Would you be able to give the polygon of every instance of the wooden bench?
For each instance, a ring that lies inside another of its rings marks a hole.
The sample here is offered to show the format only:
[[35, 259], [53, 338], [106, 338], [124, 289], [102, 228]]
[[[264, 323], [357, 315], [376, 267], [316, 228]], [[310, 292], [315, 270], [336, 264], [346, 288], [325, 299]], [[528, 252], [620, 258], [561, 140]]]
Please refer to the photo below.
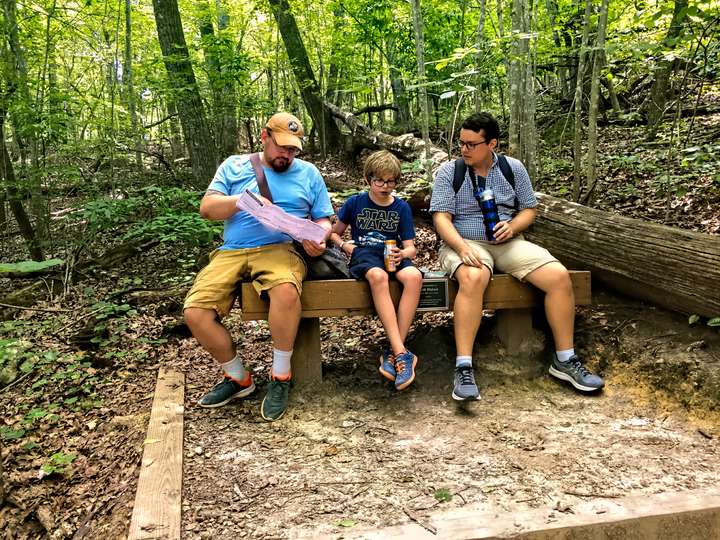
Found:
[[[371, 315], [375, 313], [368, 282], [349, 279], [308, 281], [304, 283], [301, 297], [302, 317], [292, 359], [293, 379], [299, 383], [320, 381], [322, 377], [320, 341], [320, 318]], [[532, 325], [531, 308], [543, 304], [543, 294], [533, 286], [521, 282], [505, 274], [497, 274], [493, 278], [485, 294], [483, 308], [497, 310], [499, 338], [510, 353], [517, 351], [526, 337], [531, 335]], [[243, 283], [241, 291], [242, 320], [267, 320], [268, 301], [259, 297], [250, 283]], [[591, 301], [590, 271], [570, 271], [577, 305], [589, 305]], [[449, 308], [428, 309], [424, 311], [441, 311], [452, 310], [453, 302], [457, 292], [457, 283], [442, 277], [448, 283]], [[401, 285], [391, 281], [391, 294], [396, 307], [401, 293]], [[426, 284], [439, 278], [427, 278]]]

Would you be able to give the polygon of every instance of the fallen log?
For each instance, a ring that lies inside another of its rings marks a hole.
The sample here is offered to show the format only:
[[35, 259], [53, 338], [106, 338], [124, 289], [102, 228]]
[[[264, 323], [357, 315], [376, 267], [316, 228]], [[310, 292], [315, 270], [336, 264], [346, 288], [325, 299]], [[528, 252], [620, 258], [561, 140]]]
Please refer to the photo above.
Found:
[[629, 296], [642, 299], [671, 310], [709, 317], [720, 316], [720, 236], [694, 232], [624, 217], [538, 193], [538, 219], [525, 234], [526, 238], [547, 248], [557, 257], [574, 268], [591, 270], [593, 276], [610, 287]]
[[[405, 134], [398, 136], [389, 135], [382, 132], [373, 130], [358, 120], [354, 114], [342, 110], [326, 100], [325, 105], [335, 118], [339, 119], [350, 131], [350, 135], [347, 139], [346, 150], [353, 155], [357, 155], [362, 148], [379, 149], [385, 149], [407, 161], [411, 161], [421, 158], [425, 145], [424, 141], [411, 134]], [[447, 159], [447, 153], [440, 148], [431, 144], [427, 153], [427, 159], [433, 160], [433, 166], [436, 167]]]

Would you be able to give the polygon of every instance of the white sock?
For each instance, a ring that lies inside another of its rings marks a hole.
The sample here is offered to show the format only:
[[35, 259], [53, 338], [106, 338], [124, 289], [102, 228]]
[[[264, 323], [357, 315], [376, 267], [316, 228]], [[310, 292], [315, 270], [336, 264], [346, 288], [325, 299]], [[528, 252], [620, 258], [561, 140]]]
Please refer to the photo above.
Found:
[[246, 371], [242, 361], [237, 354], [233, 359], [228, 362], [220, 365], [226, 375], [237, 382], [241, 382], [245, 379], [246, 375]]
[[574, 348], [569, 349], [560, 351], [556, 351], [556, 356], [559, 362], [567, 362], [575, 353]]
[[272, 376], [282, 380], [290, 378], [291, 372], [291, 358], [293, 351], [283, 351], [273, 348], [273, 355]]
[[456, 367], [470, 366], [471, 368], [472, 364], [472, 357], [470, 356], [457, 356], [456, 359]]

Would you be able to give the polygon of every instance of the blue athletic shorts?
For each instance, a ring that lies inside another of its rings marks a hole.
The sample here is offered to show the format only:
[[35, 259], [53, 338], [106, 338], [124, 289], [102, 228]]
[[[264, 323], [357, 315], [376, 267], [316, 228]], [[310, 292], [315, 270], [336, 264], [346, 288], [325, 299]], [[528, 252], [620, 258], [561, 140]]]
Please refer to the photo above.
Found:
[[[384, 259], [384, 250], [382, 249], [358, 246], [352, 252], [349, 266], [350, 274], [356, 279], [363, 279], [368, 271], [372, 268], [377, 267], [385, 270]], [[403, 259], [397, 267], [395, 272], [387, 272], [391, 278], [394, 278], [396, 272], [402, 269], [414, 266], [412, 262], [408, 259]]]

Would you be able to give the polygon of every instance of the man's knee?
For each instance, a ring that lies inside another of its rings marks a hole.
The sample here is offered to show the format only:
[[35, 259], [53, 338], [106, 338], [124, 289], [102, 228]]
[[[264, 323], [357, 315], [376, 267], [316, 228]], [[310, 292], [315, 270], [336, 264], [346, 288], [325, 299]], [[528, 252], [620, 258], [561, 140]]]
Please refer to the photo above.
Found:
[[[550, 263], [537, 270], [540, 274], [533, 284], [546, 292], [559, 292], [572, 293], [573, 287], [569, 272], [560, 262]], [[527, 281], [533, 281], [529, 279]]]
[[455, 273], [460, 287], [465, 293], [465, 291], [477, 294], [482, 294], [487, 287], [489, 283], [491, 276], [490, 270], [486, 266], [479, 267], [475, 267], [464, 265]]
[[187, 326], [191, 329], [196, 328], [209, 323], [215, 320], [218, 314], [214, 310], [210, 309], [194, 307], [189, 307], [184, 310], [183, 316]]
[[289, 308], [293, 308], [300, 305], [300, 296], [296, 286], [292, 283], [281, 283], [270, 289], [268, 292], [271, 304], [275, 304]]

